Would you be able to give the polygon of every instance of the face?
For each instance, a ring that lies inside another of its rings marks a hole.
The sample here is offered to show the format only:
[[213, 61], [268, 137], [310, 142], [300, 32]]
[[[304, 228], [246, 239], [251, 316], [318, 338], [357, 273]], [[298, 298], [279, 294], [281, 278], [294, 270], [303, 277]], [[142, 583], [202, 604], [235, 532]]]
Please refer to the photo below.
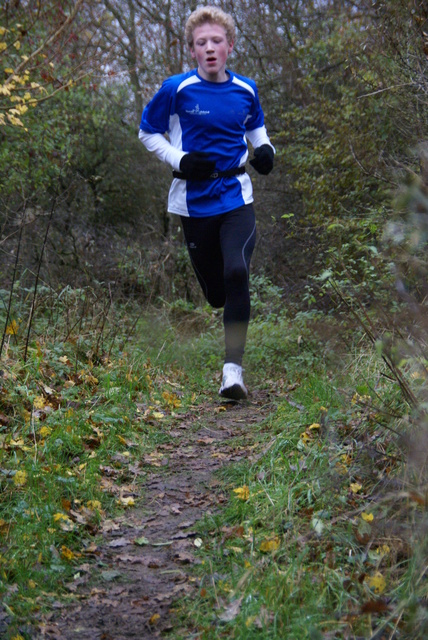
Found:
[[190, 49], [192, 58], [197, 60], [199, 74], [203, 79], [214, 82], [223, 82], [227, 80], [227, 75], [225, 70], [227, 58], [233, 49], [233, 42], [229, 43], [227, 39], [225, 29], [221, 25], [207, 23], [193, 29], [193, 45]]

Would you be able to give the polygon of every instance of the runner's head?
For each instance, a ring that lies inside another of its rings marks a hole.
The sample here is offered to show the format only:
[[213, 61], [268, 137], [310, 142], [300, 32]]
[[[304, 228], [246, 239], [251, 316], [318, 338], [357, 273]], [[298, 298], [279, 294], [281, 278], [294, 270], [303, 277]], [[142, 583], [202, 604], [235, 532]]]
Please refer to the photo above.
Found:
[[205, 24], [211, 24], [218, 25], [224, 28], [227, 40], [230, 45], [235, 41], [236, 30], [235, 32], [235, 24], [232, 16], [218, 7], [210, 6], [205, 6], [194, 11], [188, 19], [185, 28], [185, 35], [188, 46], [192, 48], [194, 43], [193, 38], [194, 29]]

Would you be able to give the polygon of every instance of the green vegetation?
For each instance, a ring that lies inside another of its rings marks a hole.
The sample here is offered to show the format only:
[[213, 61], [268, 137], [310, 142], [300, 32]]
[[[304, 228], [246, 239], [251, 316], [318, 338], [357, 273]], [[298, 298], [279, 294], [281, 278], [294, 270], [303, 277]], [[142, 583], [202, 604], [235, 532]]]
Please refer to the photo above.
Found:
[[[228, 464], [219, 477], [229, 504], [198, 524], [200, 566], [192, 567], [199, 597], [175, 603], [176, 626], [196, 638], [358, 638], [421, 639], [428, 635], [426, 572], [427, 436], [427, 266], [428, 212], [427, 8], [421, 0], [291, 2], [247, 2], [232, 4], [239, 32], [232, 68], [256, 79], [268, 126], [276, 148], [275, 171], [266, 179], [254, 176], [258, 237], [251, 282], [253, 313], [245, 364], [248, 387], [266, 398], [263, 422], [249, 425], [253, 439], [246, 462]], [[170, 173], [148, 154], [136, 138], [141, 109], [167, 75], [187, 69], [182, 24], [194, 3], [129, 0], [42, 2], [4, 2], [0, 9], [0, 458], [0, 630], [6, 615], [9, 638], [32, 637], [26, 627], [58, 600], [73, 600], [72, 585], [81, 565], [93, 567], [106, 522], [143, 504], [147, 468], [138, 464], [172, 439], [171, 428], [186, 415], [201, 418], [203, 406], [215, 404], [222, 351], [221, 313], [205, 305], [192, 272], [178, 220], [165, 212]]]
[[[405, 465], [404, 450], [411, 459], [423, 441], [423, 425], [405, 397], [388, 364], [359, 328], [345, 332], [334, 319], [322, 322], [315, 314], [292, 314], [278, 308], [278, 289], [265, 287], [270, 292], [262, 303], [267, 311], [256, 316], [251, 327], [246, 364], [250, 388], [268, 393], [272, 405], [260, 425], [249, 424], [253, 441], [249, 461], [227, 465], [220, 475], [221, 487], [230, 496], [226, 507], [197, 524], [202, 545], [197, 554], [203, 562], [193, 570], [200, 584], [199, 598], [176, 603], [175, 616], [203, 638], [322, 638], [326, 634], [368, 637], [377, 629], [400, 630], [404, 637], [422, 637], [426, 631], [424, 564], [416, 560], [424, 557], [425, 467], [417, 458]], [[94, 562], [103, 527], [123, 510], [131, 510], [143, 501], [145, 470], [136, 471], [138, 462], [172, 439], [168, 432], [175, 420], [216, 396], [220, 365], [221, 323], [217, 313], [177, 305], [138, 320], [136, 309], [115, 307], [103, 319], [103, 334], [99, 330], [103, 309], [94, 307], [92, 320], [80, 314], [85, 293], [76, 294], [73, 307], [70, 291], [62, 309], [44, 308], [47, 320], [55, 313], [55, 334], [51, 322], [37, 324], [37, 338], [31, 341], [26, 362], [22, 360], [23, 337], [18, 323], [10, 325], [4, 348], [0, 399], [1, 563], [0, 590], [13, 622], [10, 633], [59, 598], [73, 598], [68, 588], [81, 564]], [[402, 352], [394, 371], [416, 399], [427, 385], [420, 358]]]

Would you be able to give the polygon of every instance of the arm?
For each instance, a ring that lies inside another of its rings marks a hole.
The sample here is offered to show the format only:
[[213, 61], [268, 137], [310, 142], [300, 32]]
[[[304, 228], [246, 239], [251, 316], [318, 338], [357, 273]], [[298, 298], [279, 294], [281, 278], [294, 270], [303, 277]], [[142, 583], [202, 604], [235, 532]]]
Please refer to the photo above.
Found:
[[265, 126], [264, 125], [253, 130], [247, 131], [247, 136], [254, 148], [254, 158], [249, 162], [257, 172], [263, 175], [266, 175], [272, 171], [275, 149], [270, 142]]
[[255, 129], [246, 131], [246, 136], [252, 145], [254, 149], [256, 149], [264, 144], [268, 144], [272, 148], [275, 154], [275, 149], [271, 143], [269, 138], [267, 132], [265, 125], [262, 126]]
[[163, 162], [170, 165], [173, 169], [178, 170], [180, 169], [180, 164], [181, 160], [185, 154], [185, 152], [174, 147], [170, 143], [161, 133], [150, 133], [141, 129], [139, 131], [139, 138], [148, 151], [155, 153], [156, 157]]

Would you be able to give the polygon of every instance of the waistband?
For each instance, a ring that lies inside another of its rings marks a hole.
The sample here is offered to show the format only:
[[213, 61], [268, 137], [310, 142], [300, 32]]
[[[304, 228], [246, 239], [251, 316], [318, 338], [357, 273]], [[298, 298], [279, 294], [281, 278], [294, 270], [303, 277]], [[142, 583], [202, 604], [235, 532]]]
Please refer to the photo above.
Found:
[[177, 171], [173, 170], [172, 174], [174, 178], [182, 179], [187, 180], [198, 180], [196, 181], [217, 179], [223, 177], [231, 177], [237, 175], [243, 175], [246, 171], [245, 165], [240, 167], [234, 168], [229, 170], [221, 171], [215, 171], [207, 178], [191, 178], [187, 177], [184, 173]]

